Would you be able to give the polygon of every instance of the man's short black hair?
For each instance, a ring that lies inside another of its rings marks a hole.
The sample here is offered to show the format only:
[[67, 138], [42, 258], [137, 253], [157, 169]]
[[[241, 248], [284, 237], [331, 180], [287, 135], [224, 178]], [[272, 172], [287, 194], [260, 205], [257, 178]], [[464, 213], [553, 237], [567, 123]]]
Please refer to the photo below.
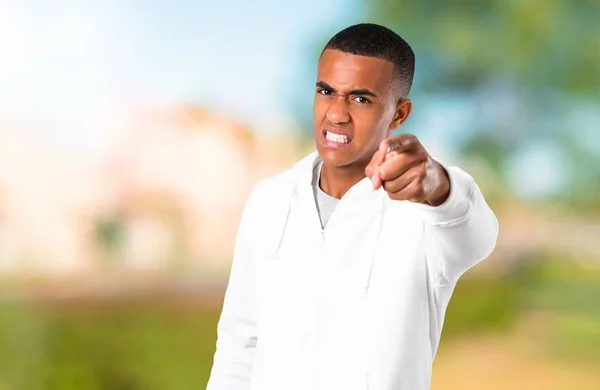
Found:
[[407, 97], [411, 87], [414, 73], [415, 59], [414, 53], [408, 43], [401, 37], [390, 29], [380, 25], [368, 23], [362, 23], [348, 27], [334, 35], [326, 45], [323, 51], [328, 49], [337, 50], [351, 54], [378, 58], [387, 60], [393, 63], [395, 68], [394, 77], [394, 88], [398, 98], [402, 99]]

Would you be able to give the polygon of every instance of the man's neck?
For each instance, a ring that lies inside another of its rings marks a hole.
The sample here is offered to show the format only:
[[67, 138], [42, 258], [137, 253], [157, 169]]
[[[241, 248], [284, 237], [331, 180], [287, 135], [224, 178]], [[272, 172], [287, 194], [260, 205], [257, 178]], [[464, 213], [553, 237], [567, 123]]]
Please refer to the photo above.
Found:
[[341, 199], [346, 192], [357, 183], [365, 178], [365, 167], [337, 167], [328, 165], [323, 162], [320, 183], [318, 183], [323, 191], [334, 198]]

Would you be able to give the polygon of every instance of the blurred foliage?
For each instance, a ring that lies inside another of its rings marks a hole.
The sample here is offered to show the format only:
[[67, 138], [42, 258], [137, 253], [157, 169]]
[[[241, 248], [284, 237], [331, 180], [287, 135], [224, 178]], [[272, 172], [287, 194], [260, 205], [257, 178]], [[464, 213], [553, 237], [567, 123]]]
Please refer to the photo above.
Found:
[[444, 336], [465, 334], [474, 332], [503, 331], [509, 330], [519, 323], [527, 313], [543, 313], [548, 320], [539, 325], [545, 327], [538, 332], [547, 335], [543, 342], [555, 355], [575, 359], [592, 359], [600, 363], [600, 284], [600, 265], [592, 259], [585, 260], [562, 254], [538, 254], [516, 264], [514, 268], [502, 275], [495, 275], [483, 278], [466, 275], [459, 280], [453, 296], [449, 305], [444, 326]]
[[510, 277], [489, 279], [471, 278], [465, 277], [459, 281], [449, 305], [443, 328], [444, 336], [464, 333], [474, 331], [500, 331], [509, 329], [518, 318], [522, 307], [520, 299], [520, 291], [514, 279]]
[[551, 90], [582, 94], [596, 100], [600, 98], [600, 2], [593, 0], [572, 1], [566, 0], [538, 0], [518, 1], [488, 0], [476, 2], [465, 0], [453, 0], [447, 1], [427, 0], [418, 2], [402, 1], [376, 0], [366, 3], [372, 18], [398, 32], [410, 42], [416, 42], [423, 59], [421, 63], [427, 76], [423, 80], [422, 87], [436, 91], [446, 88], [454, 90], [470, 90], [491, 79], [507, 79], [524, 93], [529, 88], [543, 94]]
[[18, 306], [6, 304], [0, 305], [0, 390], [151, 390], [155, 389], [182, 390], [201, 387], [207, 382], [212, 359], [217, 320], [219, 311], [216, 307], [193, 304], [182, 304], [159, 302], [82, 302], [75, 304], [25, 305]]
[[525, 296], [527, 308], [552, 313], [551, 321], [547, 323], [550, 340], [557, 353], [572, 358], [600, 360], [600, 266], [597, 259], [593, 261], [587, 261], [577, 258], [569, 258], [567, 262], [560, 254], [555, 253], [544, 256], [539, 256], [521, 264], [519, 272], [520, 285], [525, 286], [528, 292]]

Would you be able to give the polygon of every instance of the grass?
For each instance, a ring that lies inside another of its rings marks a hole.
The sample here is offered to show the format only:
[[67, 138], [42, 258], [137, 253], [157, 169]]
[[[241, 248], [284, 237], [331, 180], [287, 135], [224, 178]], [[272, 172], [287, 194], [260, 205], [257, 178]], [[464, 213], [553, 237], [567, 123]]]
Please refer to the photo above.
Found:
[[[23, 304], [0, 302], [0, 390], [185, 390], [205, 387], [211, 366], [220, 306], [200, 299], [183, 301], [157, 297], [150, 299]], [[543, 338], [540, 342], [560, 356], [567, 356], [570, 362], [577, 357], [600, 362], [600, 271], [554, 255], [531, 259], [512, 272], [497, 278], [478, 278], [467, 275], [457, 286], [447, 312], [441, 350], [446, 342], [472, 336], [473, 332], [508, 332], [529, 311], [540, 311], [551, 314], [552, 321], [541, 323]]]
[[467, 335], [471, 332], [509, 331], [522, 322], [528, 313], [543, 313], [543, 322], [536, 324], [538, 332], [534, 336], [540, 338], [546, 349], [556, 356], [571, 360], [594, 361], [600, 362], [600, 268], [595, 261], [581, 262], [559, 253], [535, 256], [523, 262], [511, 272], [503, 276], [494, 278], [475, 278], [467, 276], [458, 283], [448, 308], [444, 328], [444, 338], [454, 336]]
[[523, 306], [519, 295], [521, 291], [512, 276], [494, 279], [488, 278], [464, 278], [458, 282], [448, 307], [443, 329], [444, 337], [460, 335], [475, 331], [503, 331], [509, 329], [518, 319]]
[[0, 321], [0, 390], [102, 390], [131, 390], [188, 389], [201, 387], [207, 382], [213, 352], [218, 309], [213, 306], [191, 305], [176, 305], [152, 302], [121, 302], [112, 304], [84, 303], [64, 305], [14, 307], [7, 305], [2, 305]]

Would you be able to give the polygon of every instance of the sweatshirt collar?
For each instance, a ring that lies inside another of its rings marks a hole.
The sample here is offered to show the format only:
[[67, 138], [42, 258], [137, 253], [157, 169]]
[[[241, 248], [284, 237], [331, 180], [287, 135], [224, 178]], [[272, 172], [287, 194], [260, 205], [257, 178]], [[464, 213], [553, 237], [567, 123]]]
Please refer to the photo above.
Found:
[[[295, 164], [293, 169], [296, 171], [296, 176], [297, 180], [296, 185], [296, 190], [303, 194], [308, 193], [312, 194], [312, 186], [313, 172], [317, 164], [319, 164], [322, 160], [317, 151], [313, 151], [301, 160]], [[374, 190], [370, 178], [366, 177], [350, 188], [349, 192], [356, 201], [366, 201], [381, 198], [385, 193], [382, 187], [378, 190]]]

